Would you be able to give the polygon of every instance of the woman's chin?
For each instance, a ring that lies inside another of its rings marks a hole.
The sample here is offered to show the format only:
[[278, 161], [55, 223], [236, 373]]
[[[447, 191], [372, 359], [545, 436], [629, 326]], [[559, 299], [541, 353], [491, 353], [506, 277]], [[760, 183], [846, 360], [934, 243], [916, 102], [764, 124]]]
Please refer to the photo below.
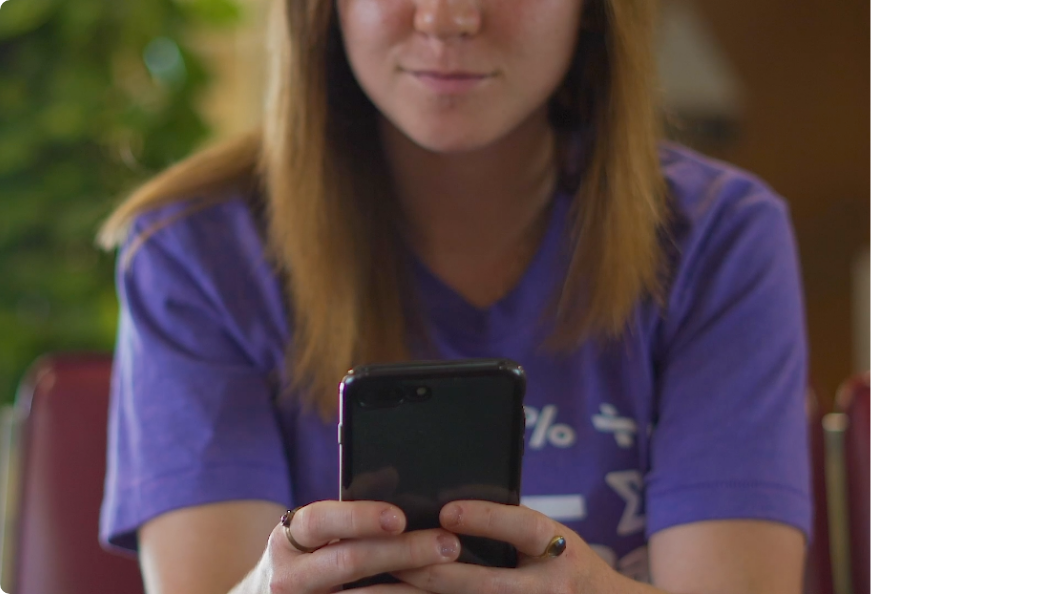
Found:
[[434, 153], [447, 154], [468, 153], [484, 149], [496, 143], [516, 128], [516, 122], [511, 123], [506, 118], [478, 110], [474, 113], [464, 110], [452, 110], [444, 113], [394, 113], [389, 119], [404, 136], [423, 149]]
[[485, 148], [497, 140], [493, 135], [474, 133], [470, 130], [438, 130], [408, 135], [415, 143], [424, 149], [434, 153], [449, 154], [469, 153]]

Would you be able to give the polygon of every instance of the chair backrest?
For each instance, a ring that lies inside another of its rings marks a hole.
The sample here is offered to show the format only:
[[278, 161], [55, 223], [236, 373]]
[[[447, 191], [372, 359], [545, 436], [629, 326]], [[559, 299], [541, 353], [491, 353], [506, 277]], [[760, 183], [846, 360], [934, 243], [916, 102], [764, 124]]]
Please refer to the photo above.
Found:
[[113, 594], [143, 594], [143, 587], [138, 565], [134, 560], [107, 552], [100, 545], [97, 537], [106, 465], [107, 418], [111, 365], [110, 356], [81, 354], [46, 357], [35, 364], [20, 387], [16, 412], [22, 428], [13, 453], [15, 464], [20, 462], [19, 487], [13, 491], [19, 500], [13, 506], [16, 535], [13, 557], [14, 591], [27, 594], [55, 594], [75, 592], [107, 592]]
[[848, 520], [851, 551], [851, 571], [855, 594], [869, 594], [870, 590], [870, 428], [870, 376], [866, 374], [854, 378], [841, 387], [836, 400], [836, 408], [848, 417], [844, 442], [848, 507]]

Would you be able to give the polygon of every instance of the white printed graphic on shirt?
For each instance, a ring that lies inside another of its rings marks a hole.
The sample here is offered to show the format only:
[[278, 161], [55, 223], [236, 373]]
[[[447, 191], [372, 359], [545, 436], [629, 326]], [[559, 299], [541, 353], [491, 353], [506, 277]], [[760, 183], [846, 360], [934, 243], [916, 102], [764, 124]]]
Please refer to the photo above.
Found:
[[634, 419], [629, 417], [620, 417], [617, 408], [610, 404], [600, 404], [601, 413], [592, 417], [593, 426], [600, 432], [613, 433], [617, 444], [622, 448], [626, 449], [632, 447], [634, 443], [634, 437], [637, 432], [637, 425]]
[[627, 503], [616, 530], [618, 535], [626, 536], [645, 529], [646, 517], [640, 512], [643, 486], [642, 473], [636, 470], [610, 472], [605, 477], [605, 481]]
[[622, 574], [640, 582], [650, 583], [651, 579], [647, 544], [633, 550], [623, 557], [617, 560], [614, 550], [609, 546], [594, 544], [591, 547], [603, 560]]
[[525, 496], [521, 498], [521, 504], [533, 510], [543, 514], [558, 522], [565, 522], [582, 520], [586, 518], [586, 501], [582, 495], [545, 495], [541, 496]]
[[546, 405], [541, 411], [529, 406], [524, 406], [526, 428], [531, 429], [528, 445], [531, 449], [540, 450], [549, 444], [559, 448], [568, 448], [575, 443], [576, 435], [574, 429], [566, 424], [555, 424], [558, 410], [556, 405]]

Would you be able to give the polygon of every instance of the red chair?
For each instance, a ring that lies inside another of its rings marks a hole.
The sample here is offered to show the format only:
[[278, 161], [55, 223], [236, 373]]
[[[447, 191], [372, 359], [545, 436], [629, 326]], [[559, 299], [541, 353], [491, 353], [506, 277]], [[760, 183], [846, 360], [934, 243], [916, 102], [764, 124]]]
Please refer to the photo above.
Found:
[[855, 594], [870, 594], [870, 473], [871, 469], [870, 462], [870, 376], [866, 374], [848, 381], [837, 394], [836, 408], [847, 416], [848, 420], [844, 443], [846, 468], [849, 532], [851, 551], [852, 580]]
[[136, 561], [106, 552], [99, 544], [97, 536], [106, 465], [107, 416], [111, 366], [110, 356], [85, 354], [45, 357], [32, 366], [20, 388], [15, 408], [8, 412], [8, 430], [3, 477], [4, 515], [2, 542], [4, 563], [2, 586], [8, 591], [29, 594], [65, 594], [73, 592], [106, 592], [112, 594], [143, 594], [143, 584]]
[[826, 477], [833, 586], [835, 594], [870, 594], [870, 382], [868, 373], [847, 381], [837, 393], [836, 412], [825, 415], [822, 421], [825, 435]]

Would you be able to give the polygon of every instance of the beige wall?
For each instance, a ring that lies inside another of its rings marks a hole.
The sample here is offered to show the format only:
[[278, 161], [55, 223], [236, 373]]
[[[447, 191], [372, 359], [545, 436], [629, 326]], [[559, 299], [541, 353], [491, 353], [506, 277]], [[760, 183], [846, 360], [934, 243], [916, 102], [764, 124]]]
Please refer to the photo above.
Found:
[[202, 108], [216, 135], [222, 137], [244, 130], [259, 122], [263, 99], [264, 74], [265, 70], [264, 19], [270, 0], [237, 0], [244, 8], [244, 21], [231, 29], [205, 31], [198, 34], [195, 39], [195, 46], [214, 76], [214, 82], [202, 98]]

